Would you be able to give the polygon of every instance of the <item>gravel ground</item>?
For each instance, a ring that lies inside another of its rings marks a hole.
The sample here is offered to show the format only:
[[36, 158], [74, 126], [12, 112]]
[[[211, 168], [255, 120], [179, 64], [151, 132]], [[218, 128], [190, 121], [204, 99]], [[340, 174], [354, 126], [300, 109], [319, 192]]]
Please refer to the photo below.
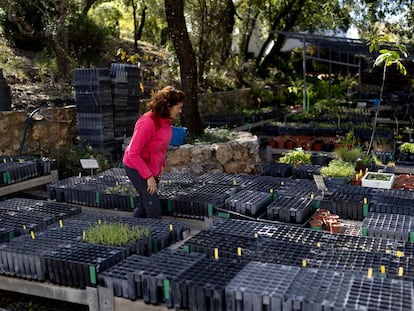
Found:
[[60, 301], [33, 296], [21, 294], [19, 293], [0, 290], [0, 311], [5, 311], [3, 310], [12, 311], [87, 311], [89, 310], [88, 306], [76, 304]]

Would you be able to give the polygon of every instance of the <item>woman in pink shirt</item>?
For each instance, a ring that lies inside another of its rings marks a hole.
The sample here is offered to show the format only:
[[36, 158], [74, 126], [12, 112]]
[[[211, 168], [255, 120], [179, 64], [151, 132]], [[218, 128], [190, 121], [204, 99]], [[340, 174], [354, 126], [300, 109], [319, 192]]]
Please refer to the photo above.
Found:
[[167, 86], [157, 92], [156, 96], [149, 102], [149, 110], [137, 119], [131, 140], [124, 153], [123, 162], [126, 173], [139, 194], [142, 201], [143, 205], [136, 208], [134, 213], [134, 217], [161, 218], [161, 205], [160, 200], [157, 194], [157, 187], [165, 161], [165, 157], [172, 135], [172, 129], [171, 120], [177, 119], [181, 115], [185, 93], [171, 86]]

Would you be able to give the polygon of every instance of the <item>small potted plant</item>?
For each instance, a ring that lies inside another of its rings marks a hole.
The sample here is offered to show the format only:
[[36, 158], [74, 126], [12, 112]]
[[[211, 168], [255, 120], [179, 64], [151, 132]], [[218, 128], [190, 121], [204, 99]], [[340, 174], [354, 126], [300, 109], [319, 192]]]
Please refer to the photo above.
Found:
[[306, 152], [301, 148], [295, 148], [294, 150], [283, 153], [282, 157], [279, 158], [279, 162], [282, 163], [286, 163], [291, 164], [295, 167], [296, 167], [303, 164], [311, 164], [311, 154], [310, 152]]
[[352, 148], [348, 148], [347, 146], [343, 146], [336, 149], [335, 148], [335, 153], [338, 158], [339, 159], [346, 162], [356, 163], [358, 159], [360, 159], [363, 153], [361, 147], [357, 146], [353, 146]]
[[414, 143], [406, 142], [405, 142], [401, 144], [399, 150], [400, 151], [399, 156], [398, 158], [400, 162], [413, 162], [414, 160]]
[[329, 162], [328, 166], [320, 168], [320, 172], [322, 176], [324, 176], [327, 181], [332, 183], [339, 184], [344, 184], [349, 182], [355, 174], [355, 165], [352, 163], [337, 159], [335, 159]]

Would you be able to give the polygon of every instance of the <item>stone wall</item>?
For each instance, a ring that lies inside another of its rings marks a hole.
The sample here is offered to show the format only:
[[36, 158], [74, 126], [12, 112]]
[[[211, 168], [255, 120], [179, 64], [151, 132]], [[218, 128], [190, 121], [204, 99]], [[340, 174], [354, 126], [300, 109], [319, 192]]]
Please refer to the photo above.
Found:
[[73, 141], [77, 134], [76, 121], [76, 114], [75, 105], [62, 108], [50, 108], [42, 109], [39, 113], [34, 115], [28, 123], [28, 113], [25, 111], [6, 111], [0, 112], [0, 155], [10, 156], [14, 156], [19, 154], [20, 147], [27, 121], [28, 125], [25, 137], [24, 142], [22, 155], [32, 154], [39, 154], [45, 156], [52, 150]]
[[240, 132], [239, 138], [229, 142], [224, 143], [206, 144], [201, 144], [193, 145], [187, 144], [177, 147], [170, 147], [167, 154], [165, 172], [183, 172], [196, 175], [201, 175], [207, 172], [216, 173], [243, 174], [256, 174], [261, 173], [261, 160], [259, 152], [259, 142], [258, 137], [246, 132]]

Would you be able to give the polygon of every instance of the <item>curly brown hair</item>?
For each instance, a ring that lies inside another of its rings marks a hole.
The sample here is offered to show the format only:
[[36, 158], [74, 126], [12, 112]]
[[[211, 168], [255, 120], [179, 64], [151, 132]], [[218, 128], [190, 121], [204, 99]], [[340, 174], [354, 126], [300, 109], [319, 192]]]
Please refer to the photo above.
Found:
[[149, 103], [149, 109], [157, 116], [161, 118], [169, 118], [170, 116], [169, 108], [178, 104], [184, 101], [185, 97], [185, 93], [183, 91], [179, 90], [172, 86], [166, 86], [157, 92], [155, 96]]

